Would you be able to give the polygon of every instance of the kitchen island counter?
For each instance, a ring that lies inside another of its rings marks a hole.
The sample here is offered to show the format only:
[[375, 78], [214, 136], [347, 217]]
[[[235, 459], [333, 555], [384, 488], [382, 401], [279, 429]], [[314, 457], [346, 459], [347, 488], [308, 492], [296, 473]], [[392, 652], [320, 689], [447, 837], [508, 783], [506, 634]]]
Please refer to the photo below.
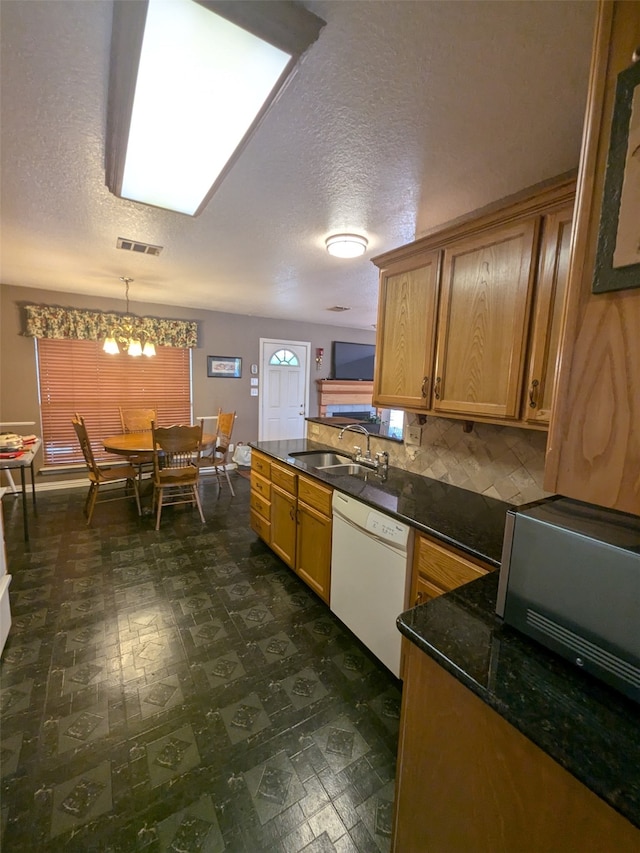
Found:
[[640, 706], [508, 626], [504, 626], [495, 613], [498, 573], [492, 573], [402, 614], [397, 621], [401, 633], [555, 761], [634, 825], [640, 828]]

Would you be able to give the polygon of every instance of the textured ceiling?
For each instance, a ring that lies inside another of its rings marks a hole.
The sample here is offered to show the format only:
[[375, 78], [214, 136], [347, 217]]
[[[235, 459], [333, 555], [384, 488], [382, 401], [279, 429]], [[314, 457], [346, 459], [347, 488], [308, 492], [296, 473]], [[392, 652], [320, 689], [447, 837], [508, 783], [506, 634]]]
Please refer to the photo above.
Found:
[[[120, 298], [124, 295], [119, 276], [132, 276], [131, 300], [363, 328], [376, 323], [377, 273], [369, 258], [409, 241], [430, 228], [578, 165], [595, 7], [595, 2], [455, 2], [318, 1], [304, 4], [328, 22], [295, 75], [202, 214], [195, 219], [116, 198], [107, 191], [103, 166], [112, 4], [105, 0], [5, 0], [0, 2], [1, 50], [1, 283]], [[359, 260], [332, 259], [324, 250], [324, 240], [331, 232], [353, 229], [368, 236], [370, 250]], [[165, 246], [160, 257], [130, 254], [115, 248], [118, 236]], [[336, 305], [350, 306], [344, 314], [327, 310]]]

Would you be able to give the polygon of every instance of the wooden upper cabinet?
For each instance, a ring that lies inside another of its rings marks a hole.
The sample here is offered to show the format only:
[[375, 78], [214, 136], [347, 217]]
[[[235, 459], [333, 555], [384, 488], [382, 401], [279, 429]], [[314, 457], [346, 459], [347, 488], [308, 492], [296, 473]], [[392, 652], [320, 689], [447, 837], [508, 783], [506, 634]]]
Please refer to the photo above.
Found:
[[472, 421], [508, 424], [533, 429], [547, 429], [555, 383], [572, 237], [571, 221], [575, 194], [575, 175], [563, 175], [436, 229], [413, 242], [372, 259], [380, 272], [374, 405]]
[[438, 285], [439, 252], [432, 252], [425, 255], [391, 265], [380, 273], [376, 358], [373, 401], [376, 406], [420, 409], [428, 409], [433, 379], [432, 369], [435, 337]]
[[558, 212], [551, 213], [544, 218], [538, 277], [536, 287], [525, 398], [523, 405], [523, 419], [529, 423], [549, 425], [554, 381], [559, 350], [562, 315], [567, 284], [570, 258], [573, 205]]
[[530, 307], [534, 282], [539, 218], [535, 217], [492, 229], [483, 234], [463, 239], [445, 248], [441, 291], [433, 407], [435, 413], [464, 415], [472, 419], [474, 415], [500, 419], [515, 419], [519, 417], [524, 360]]

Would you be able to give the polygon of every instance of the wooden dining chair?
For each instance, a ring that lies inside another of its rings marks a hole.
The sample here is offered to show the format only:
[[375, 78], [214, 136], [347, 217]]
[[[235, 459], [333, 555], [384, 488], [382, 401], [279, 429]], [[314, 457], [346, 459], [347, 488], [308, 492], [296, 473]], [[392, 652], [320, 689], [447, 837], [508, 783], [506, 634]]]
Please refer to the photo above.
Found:
[[193, 426], [179, 424], [167, 427], [156, 427], [155, 421], [152, 426], [154, 453], [154, 508], [157, 502], [156, 530], [159, 529], [162, 510], [163, 506], [185, 503], [195, 504], [198, 508], [203, 524], [205, 520], [198, 491], [199, 469], [203, 429], [203, 420]]
[[[96, 502], [102, 503], [119, 500], [135, 498], [139, 516], [141, 511], [136, 469], [130, 464], [111, 467], [98, 465], [95, 459], [83, 417], [76, 413], [72, 421], [88, 470], [88, 475], [90, 482], [89, 490], [85, 503], [84, 511], [87, 516], [87, 526], [91, 523]], [[103, 486], [118, 486], [124, 484], [125, 489], [130, 488], [132, 492], [113, 496], [114, 489], [105, 489], [103, 493], [109, 495], [98, 500], [98, 493]]]
[[[151, 431], [153, 423], [158, 421], [157, 412], [156, 408], [152, 407], [119, 407], [120, 416], [123, 433], [140, 432]], [[129, 462], [137, 468], [138, 474], [138, 481], [141, 484], [144, 469], [153, 471], [153, 452], [148, 453], [140, 452], [142, 453], [130, 454], [128, 458]]]
[[225, 476], [232, 495], [236, 496], [227, 470], [229, 446], [236, 415], [236, 411], [223, 413], [219, 408], [217, 418], [217, 429], [212, 452], [212, 460], [219, 488], [222, 486], [221, 473]]

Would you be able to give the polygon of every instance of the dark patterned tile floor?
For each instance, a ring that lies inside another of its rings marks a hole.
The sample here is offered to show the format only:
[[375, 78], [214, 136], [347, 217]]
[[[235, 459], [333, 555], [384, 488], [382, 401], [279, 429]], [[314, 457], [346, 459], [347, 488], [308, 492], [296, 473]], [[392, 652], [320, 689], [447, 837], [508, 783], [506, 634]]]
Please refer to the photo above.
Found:
[[92, 527], [87, 529], [82, 512], [85, 490], [74, 489], [40, 492], [35, 516], [30, 505], [30, 544], [23, 542], [20, 499], [8, 495], [3, 499], [13, 622], [0, 666], [1, 848], [12, 853], [47, 851], [196, 851], [242, 853], [383, 852], [389, 850], [400, 699], [400, 683], [349, 633], [327, 608], [253, 533], [249, 526], [249, 481], [235, 476], [236, 498], [206, 477], [201, 486], [206, 525], [189, 506], [167, 508], [157, 533], [150, 515], [139, 519], [126, 501], [97, 506]]

